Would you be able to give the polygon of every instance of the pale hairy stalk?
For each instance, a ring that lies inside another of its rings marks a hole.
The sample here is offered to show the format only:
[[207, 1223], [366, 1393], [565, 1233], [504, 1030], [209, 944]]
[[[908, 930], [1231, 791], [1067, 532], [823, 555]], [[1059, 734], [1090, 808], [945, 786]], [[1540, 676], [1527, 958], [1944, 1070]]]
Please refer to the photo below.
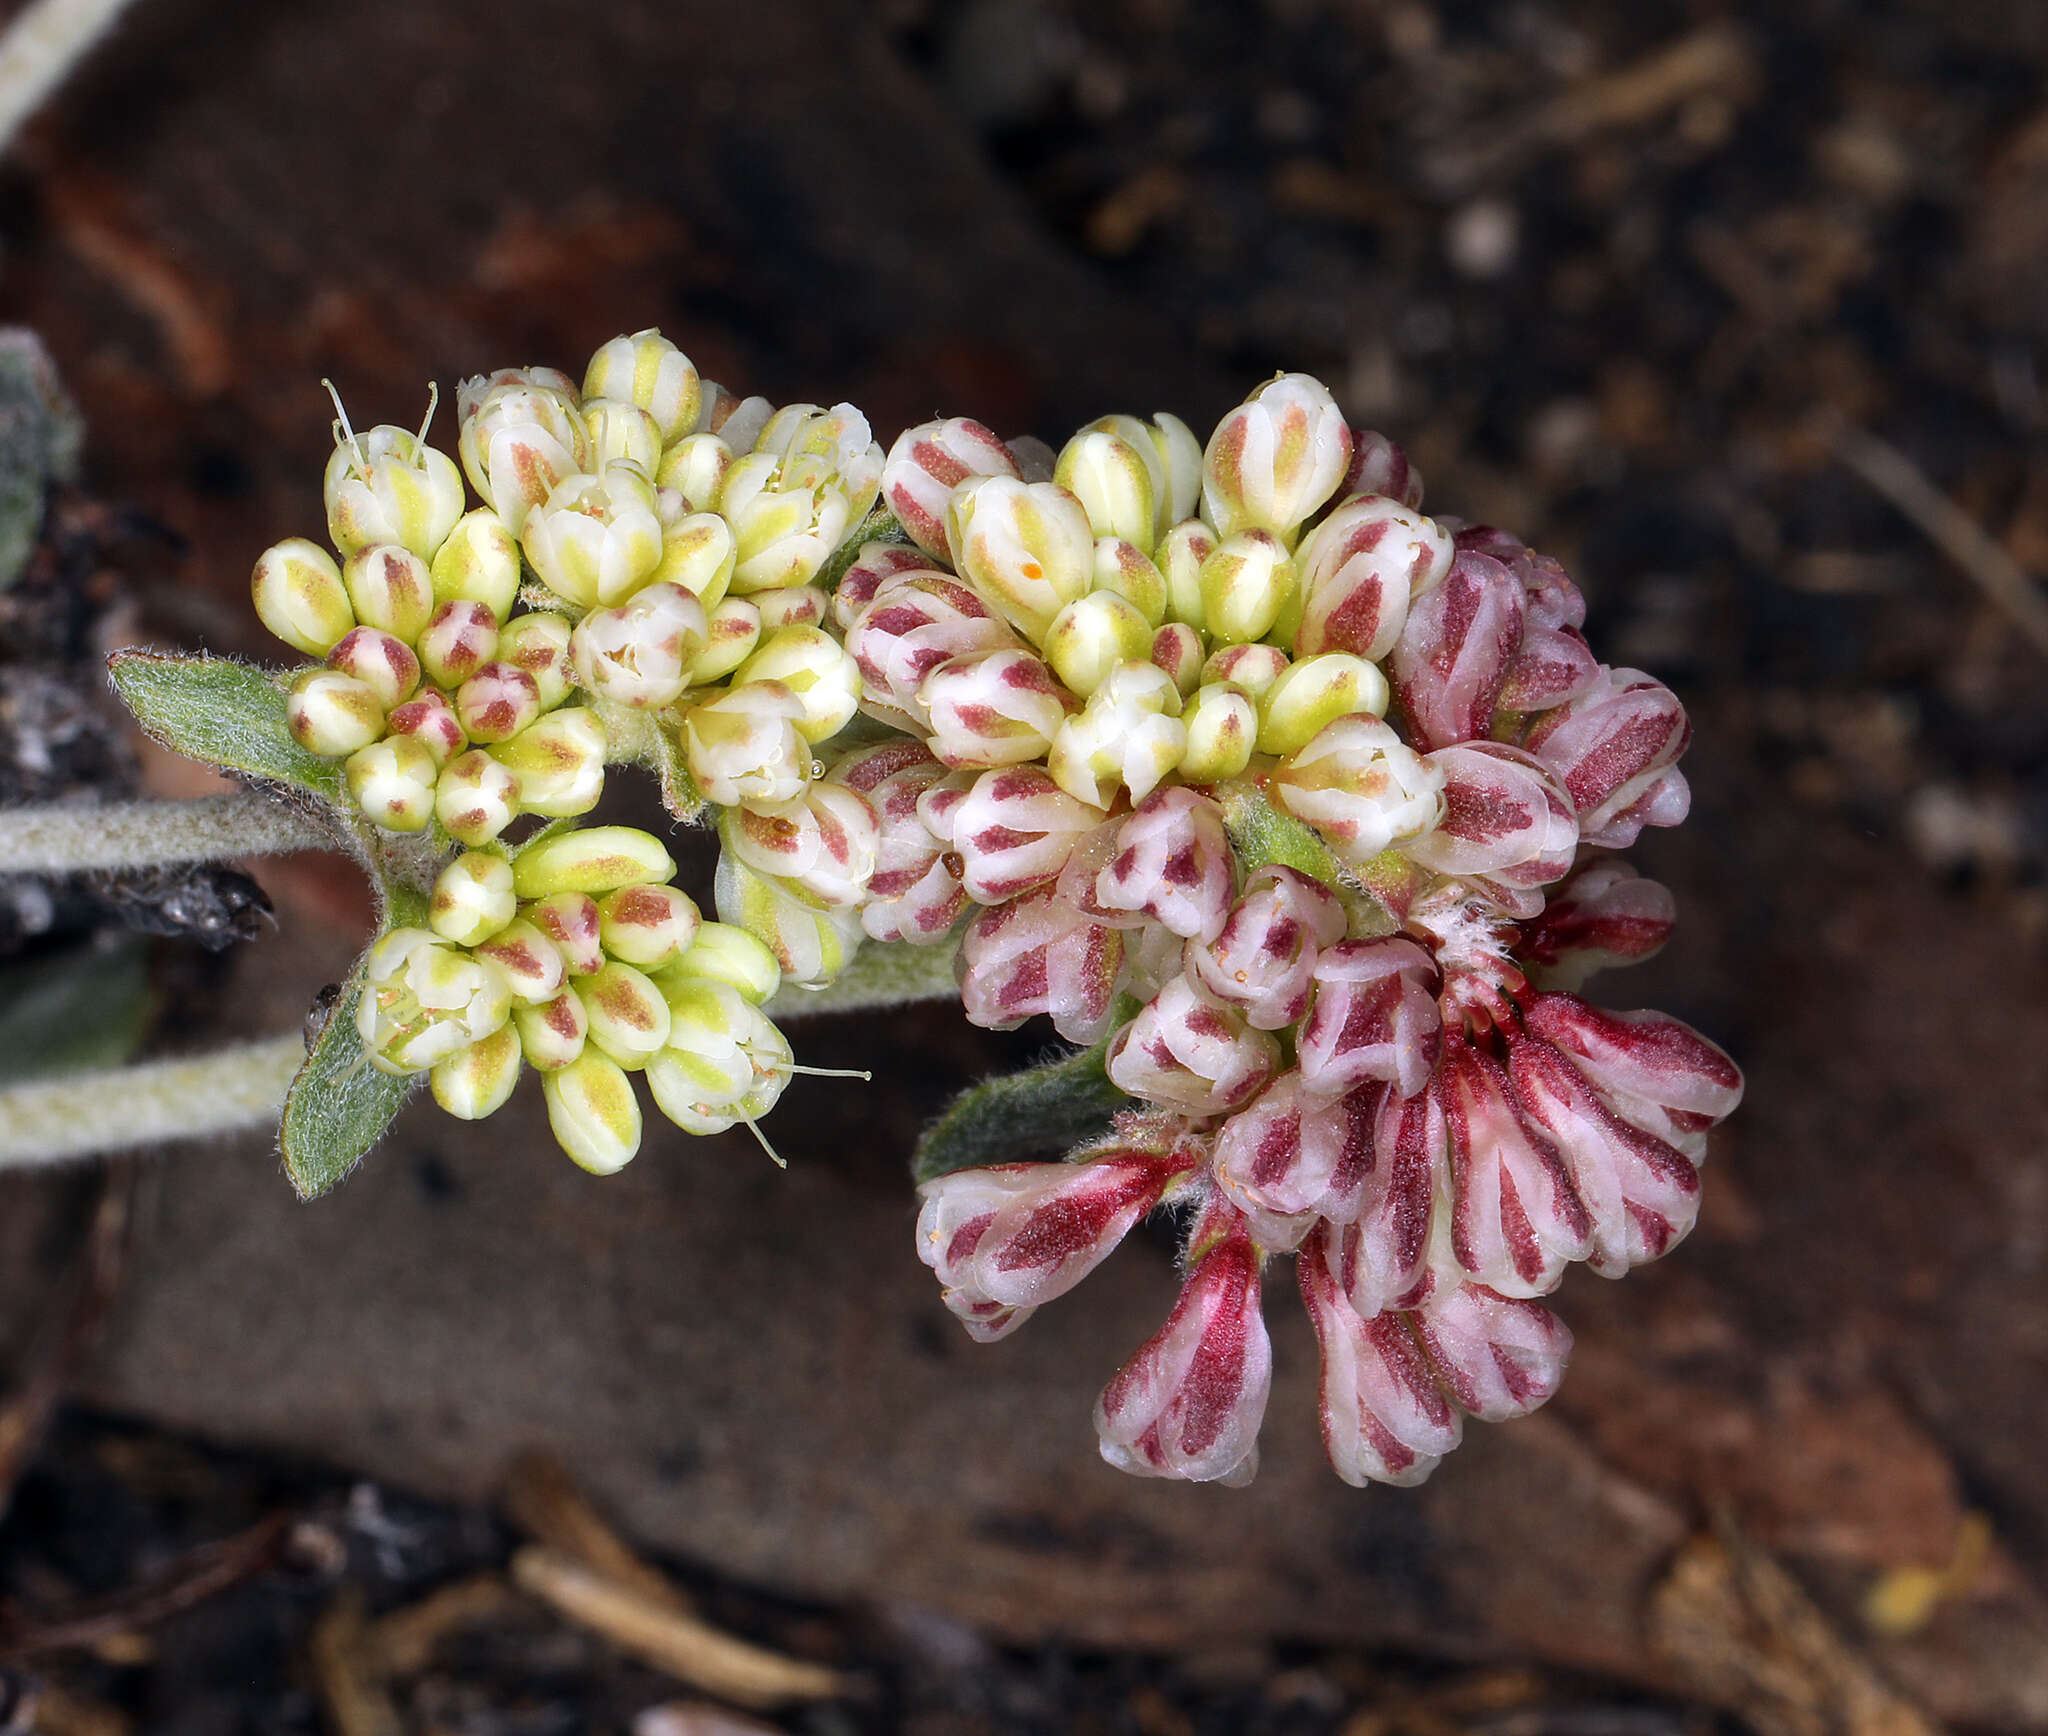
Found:
[[22, 124], [78, 64], [124, 9], [129, 0], [33, 0], [0, 37], [0, 150], [10, 144]]
[[819, 1014], [883, 1008], [921, 1001], [958, 1000], [959, 990], [954, 970], [955, 945], [942, 943], [930, 946], [868, 942], [838, 978], [817, 990], [786, 983], [767, 1004], [766, 1011], [777, 1020]]
[[184, 801], [142, 801], [91, 806], [41, 805], [0, 810], [0, 873], [111, 870], [338, 847], [309, 814], [263, 795], [231, 794]]
[[223, 1051], [0, 1088], [0, 1169], [31, 1167], [166, 1141], [200, 1138], [276, 1124], [289, 1082], [305, 1060], [304, 1039], [296, 1032]]

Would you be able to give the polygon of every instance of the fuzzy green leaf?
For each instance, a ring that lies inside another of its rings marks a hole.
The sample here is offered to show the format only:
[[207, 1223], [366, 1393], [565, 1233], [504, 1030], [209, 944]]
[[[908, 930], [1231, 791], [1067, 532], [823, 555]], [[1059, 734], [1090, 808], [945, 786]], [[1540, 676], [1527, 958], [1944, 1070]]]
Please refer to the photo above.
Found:
[[340, 763], [310, 753], [291, 736], [285, 720], [285, 695], [261, 669], [229, 659], [167, 655], [137, 648], [115, 652], [108, 664], [116, 690], [151, 738], [182, 755], [243, 775], [289, 785], [334, 804], [346, 801], [346, 786]]
[[857, 561], [861, 549], [869, 542], [908, 544], [910, 539], [891, 510], [885, 506], [877, 505], [820, 568], [812, 583], [829, 593], [835, 591], [846, 572]]
[[1018, 1073], [993, 1079], [964, 1090], [922, 1137], [913, 1156], [913, 1177], [919, 1184], [955, 1171], [1057, 1154], [1105, 1132], [1113, 1114], [1131, 1100], [1107, 1079], [1106, 1043]]

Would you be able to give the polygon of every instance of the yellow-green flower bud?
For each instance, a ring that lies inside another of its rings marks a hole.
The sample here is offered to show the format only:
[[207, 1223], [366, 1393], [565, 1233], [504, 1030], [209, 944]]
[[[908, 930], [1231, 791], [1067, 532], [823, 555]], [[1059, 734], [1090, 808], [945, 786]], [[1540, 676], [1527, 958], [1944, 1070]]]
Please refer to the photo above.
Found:
[[602, 794], [607, 744], [604, 728], [594, 712], [582, 706], [552, 711], [510, 740], [488, 749], [492, 757], [516, 775], [521, 810], [549, 817], [574, 817], [591, 811]]
[[379, 739], [385, 729], [385, 712], [375, 690], [362, 680], [335, 670], [315, 666], [296, 675], [286, 692], [285, 709], [287, 726], [296, 741], [311, 752], [329, 758], [344, 757]]
[[602, 399], [586, 400], [580, 408], [591, 437], [593, 462], [600, 469], [614, 462], [630, 463], [652, 479], [659, 464], [662, 447], [661, 433], [651, 416], [634, 404]]
[[1094, 571], [1094, 534], [1083, 505], [1064, 489], [1049, 483], [1027, 484], [1009, 476], [976, 478], [955, 488], [949, 507], [949, 540], [962, 574], [1009, 623], [1039, 645], [1061, 609], [1090, 590]]
[[717, 907], [723, 919], [742, 926], [766, 943], [775, 956], [785, 978], [803, 984], [824, 984], [836, 977], [857, 950], [864, 936], [857, 907], [821, 907], [791, 882], [753, 870], [730, 848], [722, 850], [714, 879]]
[[495, 839], [519, 814], [518, 782], [515, 774], [478, 748], [458, 754], [443, 768], [436, 783], [434, 811], [442, 826], [459, 842], [474, 847]]
[[505, 976], [515, 1000], [527, 1006], [538, 1006], [558, 996], [569, 973], [563, 951], [531, 918], [519, 916], [473, 947], [474, 954], [495, 964]]
[[522, 1066], [521, 1045], [518, 1030], [509, 1023], [455, 1055], [434, 1064], [430, 1072], [430, 1087], [435, 1100], [444, 1111], [463, 1120], [484, 1120], [505, 1104], [517, 1083]]
[[342, 574], [357, 621], [391, 634], [411, 645], [433, 615], [434, 599], [430, 570], [421, 558], [406, 548], [386, 543], [355, 550], [343, 565]]
[[703, 398], [702, 382], [689, 357], [653, 327], [609, 340], [593, 355], [584, 378], [582, 392], [585, 399], [608, 399], [634, 404], [650, 415], [663, 442], [678, 440], [696, 426]]
[[648, 1083], [662, 1113], [685, 1130], [699, 1135], [722, 1131], [740, 1120], [756, 1120], [771, 1108], [793, 1072], [787, 1039], [763, 1014], [724, 986], [701, 981], [675, 998], [671, 1044], [647, 1064]]
[[1167, 615], [1204, 631], [1205, 623], [1201, 577], [1202, 569], [1219, 544], [1214, 531], [1200, 520], [1190, 519], [1175, 524], [1161, 541], [1157, 560], [1167, 588]]
[[1184, 622], [1168, 622], [1155, 633], [1150, 644], [1150, 661], [1167, 672], [1184, 698], [1192, 694], [1200, 684], [1204, 658], [1203, 636]]
[[704, 921], [688, 951], [661, 975], [664, 984], [702, 978], [727, 985], [756, 1005], [765, 1003], [781, 985], [781, 972], [772, 952], [762, 941], [744, 929], [724, 922]]
[[563, 1069], [543, 1074], [543, 1088], [551, 1128], [563, 1149], [578, 1166], [600, 1175], [615, 1173], [636, 1155], [642, 1136], [641, 1110], [629, 1075], [610, 1059], [587, 1051]]
[[289, 538], [274, 545], [257, 560], [252, 576], [252, 594], [257, 613], [270, 632], [302, 653], [323, 658], [357, 623], [339, 567], [327, 551], [305, 538]]
[[762, 623], [757, 605], [750, 599], [728, 597], [711, 610], [707, 617], [707, 643], [687, 672], [690, 687], [702, 687], [724, 679], [747, 660], [762, 639]]
[[628, 1070], [640, 1070], [668, 1041], [671, 1020], [668, 1004], [648, 977], [630, 965], [612, 961], [578, 988], [589, 1020], [589, 1040], [608, 1057]]
[[1097, 537], [1123, 538], [1148, 553], [1158, 537], [1153, 469], [1157, 461], [1156, 452], [1144, 452], [1119, 434], [1098, 429], [1079, 432], [1061, 451], [1054, 473], [1055, 482], [1069, 491], [1081, 504]]
[[735, 456], [723, 438], [709, 432], [690, 434], [672, 444], [663, 455], [654, 477], [660, 486], [678, 491], [692, 512], [710, 511], [718, 500]]
[[508, 619], [516, 602], [522, 572], [518, 540], [502, 519], [490, 508], [478, 508], [459, 519], [435, 555], [430, 569], [433, 594], [437, 602], [466, 601], [483, 605], [501, 625]]
[[551, 612], [536, 612], [513, 617], [501, 626], [496, 654], [497, 661], [513, 664], [533, 680], [543, 709], [552, 710], [566, 698], [572, 685], [572, 626], [565, 617]]
[[735, 568], [737, 547], [731, 526], [715, 512], [694, 512], [664, 521], [662, 554], [650, 582], [673, 582], [692, 592], [708, 610], [724, 598], [730, 586]]
[[468, 851], [451, 862], [438, 875], [430, 898], [428, 924], [439, 937], [457, 946], [476, 947], [506, 927], [516, 915], [517, 902], [511, 865], [503, 857], [483, 851]]
[[1375, 664], [1347, 653], [1324, 653], [1295, 661], [1262, 693], [1258, 701], [1259, 725], [1256, 744], [1258, 752], [1279, 755], [1291, 754], [1308, 745], [1328, 723], [1357, 712], [1383, 716], [1389, 697], [1388, 683]]
[[574, 1063], [584, 1052], [589, 1022], [581, 999], [575, 988], [563, 988], [553, 997], [536, 1005], [515, 1007], [512, 1017], [526, 1061], [542, 1073], [554, 1073]]
[[[719, 493], [718, 509], [732, 524], [739, 550], [732, 588], [740, 594], [808, 582], [872, 506], [879, 490], [883, 456], [862, 413], [844, 402], [827, 411], [808, 405], [787, 406], [763, 425], [752, 451], [734, 462]], [[728, 443], [738, 447], [733, 431], [738, 415], [725, 432]]]
[[363, 986], [357, 1009], [357, 1028], [373, 1065], [387, 1074], [404, 1075], [423, 1071], [503, 1027], [511, 1011], [510, 989], [496, 966], [439, 942], [428, 929], [405, 927], [388, 931], [369, 950], [363, 966]]
[[1067, 605], [1054, 620], [1044, 640], [1045, 658], [1065, 686], [1084, 698], [1094, 692], [1115, 665], [1147, 656], [1154, 634], [1143, 613], [1135, 605], [1109, 590], [1094, 590]]
[[324, 490], [331, 542], [345, 556], [375, 544], [395, 544], [408, 549], [423, 561], [431, 559], [463, 512], [464, 492], [460, 470], [446, 455], [421, 443], [409, 430], [383, 424], [362, 434], [339, 439], [326, 467]]
[[443, 689], [456, 689], [496, 656], [499, 638], [498, 618], [482, 603], [459, 599], [439, 603], [417, 642], [420, 665], [429, 679]]
[[1255, 705], [1245, 693], [1230, 684], [1218, 683], [1200, 687], [1182, 715], [1188, 741], [1178, 769], [1182, 777], [1189, 782], [1212, 782], [1241, 775], [1247, 767], [1252, 754], [1258, 721]]
[[1157, 628], [1168, 616], [1167, 580], [1151, 556], [1134, 544], [1118, 537], [1098, 538], [1094, 551], [1093, 590], [1117, 595], [1135, 606], [1151, 626]]
[[785, 628], [766, 636], [733, 676], [734, 689], [764, 681], [781, 683], [799, 698], [804, 714], [793, 721], [806, 742], [815, 744], [831, 737], [850, 720], [858, 704], [861, 686], [858, 667], [838, 639], [818, 626]]
[[368, 818], [385, 831], [408, 833], [425, 830], [433, 816], [439, 770], [429, 749], [415, 737], [390, 736], [355, 751], [344, 764], [351, 795]]
[[653, 971], [676, 962], [692, 947], [701, 929], [701, 915], [693, 900], [671, 885], [646, 885], [618, 889], [599, 900], [602, 945], [609, 955], [642, 970]]
[[1256, 702], [1289, 669], [1291, 660], [1278, 646], [1262, 643], [1227, 646], [1211, 655], [1202, 672], [1203, 684], [1226, 682], [1239, 688]]
[[652, 482], [632, 464], [613, 463], [600, 475], [575, 474], [557, 485], [544, 504], [528, 514], [521, 532], [522, 545], [533, 568], [549, 588], [572, 605], [586, 609], [620, 603], [652, 578], [662, 559], [663, 539]]
[[1205, 632], [1211, 644], [1249, 643], [1266, 638], [1294, 597], [1297, 585], [1293, 564], [1279, 538], [1260, 529], [1228, 537], [1203, 563], [1199, 575]]
[[413, 650], [401, 639], [375, 628], [358, 626], [343, 637], [328, 655], [328, 666], [369, 686], [387, 713], [404, 703], [418, 690], [422, 665]]
[[595, 896], [629, 886], [667, 883], [675, 874], [675, 863], [659, 839], [640, 829], [621, 826], [601, 826], [574, 830], [539, 842], [520, 853], [512, 869], [519, 898], [532, 900], [567, 890]]
[[1202, 445], [1180, 419], [1161, 412], [1151, 424], [1129, 414], [1107, 415], [1088, 425], [1088, 430], [1112, 433], [1132, 445], [1146, 460], [1155, 503], [1155, 524], [1147, 546], [1161, 538], [1170, 527], [1194, 514], [1199, 504], [1202, 468]]

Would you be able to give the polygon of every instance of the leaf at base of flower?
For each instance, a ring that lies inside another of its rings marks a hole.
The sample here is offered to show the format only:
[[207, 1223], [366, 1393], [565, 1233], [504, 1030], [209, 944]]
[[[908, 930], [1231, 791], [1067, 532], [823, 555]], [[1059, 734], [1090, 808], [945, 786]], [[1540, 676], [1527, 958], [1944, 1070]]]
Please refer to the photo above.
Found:
[[183, 755], [229, 771], [290, 786], [332, 804], [345, 804], [348, 796], [340, 762], [312, 754], [294, 739], [286, 726], [285, 695], [262, 670], [230, 659], [168, 655], [131, 647], [109, 657], [109, 672], [119, 695], [151, 739]]
[[813, 577], [811, 583], [829, 594], [835, 591], [847, 571], [859, 557], [861, 549], [870, 542], [899, 543], [909, 547], [911, 540], [894, 513], [887, 506], [877, 505], [846, 537]]
[[1116, 1111], [1128, 1105], [1130, 1099], [1109, 1081], [1105, 1069], [1106, 1043], [1033, 1068], [965, 1089], [920, 1139], [913, 1158], [913, 1178], [920, 1184], [959, 1170], [1011, 1162], [1069, 1148], [1104, 1133]]

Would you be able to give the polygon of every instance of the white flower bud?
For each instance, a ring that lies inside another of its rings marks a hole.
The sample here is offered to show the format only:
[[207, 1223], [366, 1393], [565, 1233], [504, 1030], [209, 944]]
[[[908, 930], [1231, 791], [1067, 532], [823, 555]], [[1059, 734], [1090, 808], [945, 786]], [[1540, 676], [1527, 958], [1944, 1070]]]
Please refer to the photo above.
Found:
[[1038, 657], [1018, 649], [954, 659], [931, 671], [919, 688], [919, 703], [931, 720], [931, 752], [949, 767], [980, 769], [1035, 761], [1043, 756], [1068, 714], [1073, 700]]
[[1201, 685], [1205, 660], [1205, 648], [1201, 634], [1185, 623], [1176, 621], [1164, 624], [1151, 638], [1149, 660], [1169, 675], [1185, 699]]
[[496, 655], [497, 660], [517, 667], [533, 680], [543, 709], [550, 711], [562, 703], [571, 689], [571, 625], [565, 617], [551, 612], [534, 612], [513, 617], [501, 626]]
[[593, 356], [585, 374], [582, 391], [585, 399], [607, 399], [631, 403], [650, 415], [662, 442], [672, 442], [686, 435], [696, 426], [703, 400], [702, 381], [690, 358], [655, 328], [608, 340]]
[[1200, 687], [1182, 715], [1188, 740], [1179, 766], [1180, 775], [1191, 782], [1213, 782], [1241, 775], [1250, 762], [1258, 724], [1256, 709], [1250, 697], [1228, 683], [1214, 683]]
[[611, 956], [645, 971], [656, 971], [679, 960], [692, 947], [701, 930], [701, 916], [695, 903], [677, 888], [663, 883], [619, 888], [599, 900], [600, 931], [603, 948]]
[[880, 486], [882, 455], [864, 416], [849, 403], [824, 411], [808, 405], [788, 406], [761, 430], [755, 449], [735, 461], [719, 493], [718, 510], [731, 522], [738, 544], [738, 561], [731, 584], [738, 594], [808, 582], [872, 507]]
[[1205, 625], [1200, 573], [1220, 540], [1210, 526], [1198, 519], [1186, 519], [1171, 527], [1159, 545], [1157, 561], [1167, 589], [1167, 614], [1202, 631]]
[[513, 920], [517, 906], [511, 865], [502, 856], [472, 850], [456, 858], [437, 877], [429, 904], [428, 924], [440, 938], [460, 947], [474, 947], [492, 937]]
[[647, 1064], [649, 1087], [661, 1112], [685, 1131], [698, 1134], [718, 1133], [742, 1120], [756, 1120], [770, 1110], [793, 1073], [787, 1039], [758, 1009], [727, 987], [704, 980], [681, 988], [671, 1001], [672, 1027], [670, 1044]]
[[613, 462], [630, 463], [652, 479], [658, 467], [662, 452], [662, 436], [653, 418], [636, 405], [603, 399], [587, 399], [580, 408], [591, 439], [593, 463], [601, 470]]
[[1290, 666], [1291, 661], [1286, 652], [1274, 645], [1255, 643], [1227, 646], [1210, 657], [1203, 669], [1201, 679], [1204, 684], [1224, 682], [1239, 688], [1256, 702], [1275, 684]]
[[703, 979], [725, 984], [756, 1005], [765, 1003], [781, 985], [781, 973], [773, 954], [761, 940], [743, 929], [723, 922], [704, 921], [693, 944], [676, 963], [661, 974], [664, 983]]
[[269, 548], [257, 561], [252, 576], [252, 594], [258, 616], [273, 634], [302, 653], [324, 658], [334, 645], [357, 624], [339, 567], [326, 551], [305, 538], [289, 538]]
[[461, 598], [440, 603], [418, 639], [419, 664], [432, 682], [445, 689], [455, 689], [496, 656], [499, 639], [498, 617], [484, 604]]
[[508, 619], [516, 602], [521, 576], [519, 541], [502, 519], [489, 508], [479, 508], [460, 517], [434, 557], [430, 568], [433, 593], [438, 603], [459, 600], [482, 604], [501, 625]]
[[552, 893], [523, 905], [524, 918], [551, 944], [569, 977], [589, 977], [604, 967], [605, 955], [602, 943], [602, 918], [596, 899], [589, 893], [571, 890]]
[[1212, 435], [1204, 456], [1203, 515], [1226, 537], [1245, 530], [1267, 530], [1291, 547], [1298, 528], [1333, 494], [1346, 473], [1352, 448], [1349, 427], [1326, 387], [1307, 375], [1277, 376], [1222, 420]]
[[373, 544], [386, 543], [405, 547], [423, 560], [431, 559], [463, 512], [464, 496], [461, 475], [454, 462], [403, 429], [386, 425], [338, 441], [326, 467], [324, 489], [330, 540], [345, 557]]
[[1390, 696], [1387, 681], [1375, 664], [1346, 653], [1327, 652], [1296, 661], [1265, 689], [1258, 702], [1260, 721], [1256, 747], [1260, 753], [1286, 755], [1305, 747], [1326, 725], [1352, 713], [1383, 717]]
[[668, 1041], [671, 1021], [667, 1002], [646, 975], [629, 965], [611, 961], [578, 988], [589, 1021], [588, 1040], [623, 1068], [639, 1071]]
[[529, 1006], [515, 1007], [513, 1021], [525, 1060], [543, 1074], [556, 1072], [573, 1064], [584, 1052], [589, 1022], [580, 996], [573, 987], [565, 987], [548, 1000]]
[[879, 834], [875, 813], [861, 793], [838, 783], [814, 782], [790, 802], [730, 810], [719, 827], [723, 846], [756, 871], [782, 882], [817, 903], [836, 908], [859, 905], [873, 876], [878, 858]]
[[503, 1027], [512, 1007], [509, 986], [495, 966], [440, 943], [427, 929], [408, 927], [390, 930], [371, 947], [365, 959], [363, 985], [357, 1011], [358, 1030], [374, 1066], [389, 1074], [404, 1075], [423, 1071]]
[[614, 1174], [637, 1154], [642, 1135], [641, 1111], [628, 1074], [608, 1058], [587, 1051], [569, 1065], [543, 1075], [543, 1089], [551, 1128], [563, 1149], [578, 1166], [599, 1175]]
[[571, 644], [572, 665], [579, 685], [601, 700], [641, 708], [662, 707], [676, 700], [688, 687], [687, 671], [706, 646], [707, 630], [705, 612], [695, 595], [678, 584], [654, 582], [621, 606], [589, 612], [574, 628]]
[[1144, 456], [1156, 509], [1150, 542], [1156, 542], [1172, 526], [1194, 514], [1199, 504], [1203, 463], [1201, 443], [1180, 419], [1161, 412], [1151, 424], [1129, 414], [1107, 415], [1088, 425], [1088, 431], [1103, 431], [1120, 437]]
[[1120, 434], [1097, 428], [1074, 435], [1059, 455], [1053, 479], [1080, 502], [1097, 537], [1123, 538], [1149, 553], [1161, 529], [1156, 521], [1153, 471], [1158, 467], [1158, 454], [1147, 439], [1144, 451]]
[[758, 611], [763, 632], [773, 632], [788, 627], [821, 626], [830, 610], [830, 599], [823, 590], [814, 585], [786, 587], [755, 593], [749, 600]]
[[455, 714], [470, 740], [485, 743], [501, 743], [511, 740], [539, 719], [543, 711], [536, 682], [522, 670], [509, 662], [495, 661], [484, 664], [460, 686], [454, 697]]
[[1045, 659], [1067, 687], [1084, 698], [1097, 688], [1116, 664], [1146, 658], [1154, 635], [1145, 615], [1132, 603], [1110, 591], [1096, 589], [1070, 603], [1055, 617], [1044, 642]]
[[287, 726], [296, 741], [313, 753], [329, 758], [346, 756], [377, 740], [385, 730], [385, 713], [376, 691], [363, 681], [331, 669], [317, 667], [300, 672], [287, 689], [285, 708]]
[[1390, 726], [1370, 716], [1351, 716], [1329, 723], [1308, 745], [1285, 758], [1273, 773], [1271, 788], [1280, 806], [1318, 829], [1342, 860], [1359, 867], [1397, 842], [1428, 832], [1437, 822], [1446, 773], [1405, 745]]
[[528, 559], [544, 584], [572, 605], [584, 609], [620, 603], [651, 578], [662, 560], [663, 532], [657, 515], [653, 484], [632, 465], [613, 463], [600, 475], [576, 474], [564, 480], [525, 518], [520, 539]]
[[516, 775], [479, 748], [455, 756], [442, 770], [436, 782], [434, 812], [441, 825], [459, 842], [474, 847], [496, 838], [520, 813]]
[[836, 978], [864, 939], [858, 908], [820, 906], [791, 882], [755, 872], [730, 849], [721, 852], [713, 886], [721, 919], [746, 929], [768, 945], [786, 979], [803, 984], [824, 984]]
[[412, 737], [427, 749], [437, 767], [445, 768], [469, 743], [447, 695], [434, 688], [427, 688], [391, 711], [385, 726], [389, 735]]
[[436, 1103], [446, 1112], [464, 1120], [483, 1120], [503, 1106], [516, 1086], [522, 1066], [521, 1045], [517, 1029], [509, 1024], [452, 1056], [434, 1064], [430, 1072], [430, 1087]]
[[[463, 415], [458, 446], [462, 466], [478, 495], [495, 511], [515, 537], [521, 534], [529, 513], [547, 501], [554, 490], [570, 479], [589, 471], [592, 461], [589, 433], [570, 393], [536, 384], [511, 381], [486, 390]], [[468, 395], [468, 383], [457, 403]]]
[[379, 544], [355, 550], [344, 563], [342, 574], [357, 621], [382, 630], [410, 644], [424, 628], [433, 611], [434, 600], [430, 571], [421, 557], [396, 544]]
[[809, 748], [797, 726], [806, 714], [803, 700], [780, 682], [753, 681], [690, 708], [684, 715], [679, 737], [688, 770], [704, 799], [722, 806], [785, 801], [799, 793], [809, 774]]
[[1121, 538], [1103, 537], [1095, 542], [1092, 590], [1117, 595], [1135, 606], [1154, 629], [1166, 621], [1168, 609], [1167, 579], [1151, 556], [1134, 544]]
[[328, 655], [328, 666], [367, 685], [376, 694], [379, 704], [387, 713], [413, 696], [419, 686], [422, 664], [407, 643], [374, 627], [356, 627], [343, 636]]
[[1186, 747], [1181, 696], [1170, 675], [1149, 662], [1131, 662], [1116, 667], [1087, 702], [1082, 712], [1061, 725], [1048, 755], [1047, 769], [1060, 788], [1079, 800], [1106, 810], [1121, 783], [1138, 802], [1178, 763]]
[[352, 796], [368, 818], [383, 830], [405, 833], [425, 830], [433, 816], [439, 769], [427, 747], [410, 736], [393, 736], [374, 742], [350, 755], [344, 767]]
[[796, 695], [804, 709], [795, 726], [806, 741], [813, 744], [826, 740], [851, 720], [860, 694], [860, 670], [842, 644], [823, 628], [788, 627], [767, 635], [734, 675], [734, 691], [760, 682], [778, 683]]
[[604, 728], [594, 712], [581, 706], [552, 711], [516, 736], [489, 749], [491, 757], [516, 775], [521, 810], [549, 817], [574, 817], [591, 811], [602, 794], [607, 746]]
[[1071, 494], [1053, 483], [1028, 484], [1008, 477], [986, 477], [964, 484], [953, 493], [948, 534], [961, 574], [1011, 625], [1039, 644], [1061, 609], [1090, 590], [1094, 565], [1094, 535], [1085, 510]]

